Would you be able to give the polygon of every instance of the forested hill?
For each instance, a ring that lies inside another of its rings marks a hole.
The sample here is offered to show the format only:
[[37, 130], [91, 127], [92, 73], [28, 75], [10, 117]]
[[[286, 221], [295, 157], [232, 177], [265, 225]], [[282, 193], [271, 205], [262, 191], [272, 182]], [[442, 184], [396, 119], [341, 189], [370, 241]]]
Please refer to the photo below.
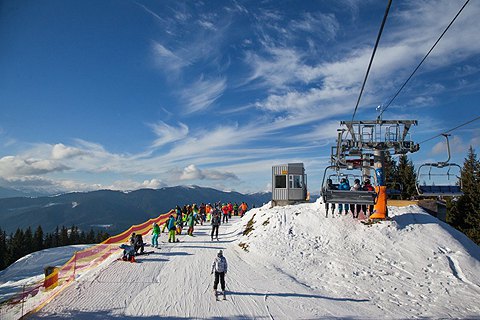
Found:
[[225, 192], [214, 189], [194, 186], [178, 186], [159, 189], [142, 189], [126, 193], [118, 191], [104, 190], [82, 193], [71, 193], [50, 197], [27, 198], [21, 197], [0, 199], [0, 227], [8, 233], [14, 232], [18, 228], [25, 229], [30, 226], [33, 230], [40, 224], [45, 232], [53, 231], [57, 226], [78, 226], [80, 230], [88, 231], [92, 228], [107, 228], [108, 233], [113, 234], [120, 232], [133, 224], [137, 224], [166, 212], [178, 205], [197, 203], [196, 204], [220, 201], [225, 202], [230, 201], [240, 203], [244, 200], [251, 207], [261, 205], [271, 200], [271, 193], [242, 194], [235, 192]]

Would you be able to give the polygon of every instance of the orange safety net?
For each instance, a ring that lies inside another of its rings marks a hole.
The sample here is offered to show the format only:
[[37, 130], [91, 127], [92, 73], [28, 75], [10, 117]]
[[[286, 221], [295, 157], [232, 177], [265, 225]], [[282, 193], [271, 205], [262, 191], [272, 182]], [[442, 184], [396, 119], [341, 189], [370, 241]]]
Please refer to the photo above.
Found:
[[[110, 237], [101, 243], [77, 252], [62, 266], [58, 270], [58, 287], [75, 279], [76, 275], [80, 274], [97, 266], [104, 261], [114, 253], [120, 251], [119, 244], [129, 242], [130, 237], [133, 232], [144, 235], [148, 234], [152, 228], [153, 222], [162, 225], [167, 221], [170, 215], [174, 213], [174, 209], [169, 212], [158, 216], [138, 225], [134, 225], [120, 234]], [[9, 303], [14, 304], [21, 302], [28, 296], [35, 296], [43, 286], [43, 281], [36, 283], [25, 289], [20, 293], [9, 300]], [[47, 296], [45, 300], [49, 298]]]

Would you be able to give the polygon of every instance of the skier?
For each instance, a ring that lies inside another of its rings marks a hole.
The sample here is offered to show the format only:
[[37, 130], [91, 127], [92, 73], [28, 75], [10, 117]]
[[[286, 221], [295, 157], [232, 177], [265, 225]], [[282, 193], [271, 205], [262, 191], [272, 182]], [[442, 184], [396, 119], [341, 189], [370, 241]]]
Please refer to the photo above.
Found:
[[[350, 210], [352, 213], [353, 218], [358, 218], [361, 209], [361, 205], [357, 204], [350, 204]], [[350, 190], [353, 191], [362, 191], [362, 188], [360, 184], [360, 180], [358, 178], [354, 180], [354, 184], [351, 188]]]
[[[371, 184], [370, 179], [369, 180], [368, 178], [364, 180], [364, 184], [363, 189], [365, 191], [373, 191], [375, 190]], [[367, 217], [367, 205], [362, 205], [362, 209], [364, 213], [365, 216]], [[373, 212], [374, 207], [373, 205], [369, 205], [369, 213], [368, 213], [370, 216]]]
[[248, 210], [248, 206], [246, 202], [242, 202], [241, 206], [240, 204], [241, 211], [240, 216], [243, 217], [243, 216], [246, 212]]
[[187, 233], [189, 236], [193, 236], [194, 227], [195, 223], [195, 217], [193, 212], [191, 213], [190, 213], [187, 219], [188, 229]]
[[176, 221], [174, 216], [172, 213], [166, 223], [169, 231], [169, 235], [168, 242], [175, 242], [176, 225]]
[[137, 233], [133, 232], [129, 240], [130, 241], [130, 245], [133, 247], [135, 246], [136, 240], [136, 234]]
[[[350, 186], [347, 178], [342, 178], [340, 182], [340, 184], [338, 188], [340, 190], [350, 190]], [[349, 205], [347, 204], [340, 204], [342, 203], [338, 204], [338, 210], [340, 215], [342, 215], [343, 209], [344, 205], [345, 207], [345, 211], [347, 215], [349, 209]]]
[[[136, 254], [143, 254], [144, 252], [144, 244], [142, 236], [139, 232], [135, 237], [134, 248]], [[140, 248], [140, 253], [138, 253], [138, 251]]]
[[158, 248], [158, 239], [160, 232], [160, 228], [157, 223], [154, 222], [153, 224], [152, 231], [152, 247]]
[[[335, 190], [336, 188], [331, 179], [327, 179], [327, 189], [330, 190]], [[330, 208], [329, 203], [325, 203], [326, 216], [328, 219], [329, 206]], [[335, 207], [335, 203], [331, 203], [332, 215], [332, 217], [334, 217]]]
[[227, 222], [228, 224], [228, 206], [224, 203], [221, 208], [221, 209], [223, 213], [222, 223], [223, 223]]
[[219, 281], [220, 281], [224, 301], [226, 299], [225, 292], [225, 275], [227, 272], [227, 261], [225, 257], [223, 256], [223, 252], [224, 251], [220, 250], [214, 260], [212, 265], [212, 269], [211, 274], [215, 273], [214, 288], [213, 286], [215, 296], [218, 301], [218, 294], [217, 289]]
[[125, 244], [121, 244], [120, 248], [125, 250], [123, 250], [122, 260], [125, 261], [136, 262], [135, 257], [135, 251], [133, 246]]
[[219, 240], [218, 235], [219, 227], [221, 223], [221, 219], [219, 214], [217, 210], [215, 208], [211, 222], [212, 227], [211, 236], [211, 240], [213, 241], [214, 235], [214, 233], [217, 241]]
[[238, 216], [238, 211], [239, 207], [237, 203], [235, 202], [233, 206], [233, 214], [234, 216]]

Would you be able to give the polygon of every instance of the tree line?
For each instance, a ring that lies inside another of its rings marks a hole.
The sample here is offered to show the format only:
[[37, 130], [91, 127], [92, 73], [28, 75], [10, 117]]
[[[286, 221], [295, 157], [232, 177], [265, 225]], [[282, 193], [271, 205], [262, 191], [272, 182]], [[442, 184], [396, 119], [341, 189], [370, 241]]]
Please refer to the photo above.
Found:
[[73, 225], [70, 229], [63, 226], [59, 229], [58, 226], [55, 231], [51, 233], [44, 233], [40, 225], [36, 229], [34, 233], [30, 226], [25, 230], [18, 228], [13, 234], [7, 235], [6, 231], [0, 229], [0, 270], [4, 269], [22, 257], [33, 252], [49, 248], [58, 247], [67, 245], [100, 243], [108, 238], [109, 234], [103, 231], [95, 232], [92, 228], [89, 232], [79, 231], [78, 227]]
[[[480, 246], [480, 163], [472, 146], [470, 146], [467, 156], [464, 160], [460, 175], [460, 180], [456, 184], [460, 183], [462, 187], [463, 195], [455, 198], [446, 197], [447, 213], [446, 222], [469, 237], [473, 241]], [[387, 152], [385, 158], [384, 169], [387, 182], [393, 185], [400, 185], [403, 187], [400, 195], [400, 199], [411, 199], [417, 197], [416, 185], [417, 179], [416, 172], [412, 161], [408, 159], [406, 155], [403, 155], [398, 158], [398, 162]]]

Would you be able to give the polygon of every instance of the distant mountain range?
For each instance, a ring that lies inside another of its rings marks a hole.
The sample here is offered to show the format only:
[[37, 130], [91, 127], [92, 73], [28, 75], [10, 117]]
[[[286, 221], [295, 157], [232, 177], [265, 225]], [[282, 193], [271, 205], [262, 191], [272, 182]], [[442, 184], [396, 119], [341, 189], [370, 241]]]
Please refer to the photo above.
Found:
[[31, 197], [48, 196], [47, 194], [38, 192], [33, 192], [35, 191], [29, 192], [23, 191], [10, 188], [0, 187], [0, 199], [4, 198], [19, 197]]
[[271, 200], [271, 193], [242, 194], [237, 192], [225, 192], [210, 188], [194, 186], [178, 186], [159, 189], [144, 189], [128, 192], [104, 190], [81, 193], [69, 193], [55, 196], [41, 197], [14, 197], [0, 199], [0, 227], [8, 233], [14, 232], [18, 228], [25, 229], [29, 226], [34, 230], [40, 224], [45, 232], [53, 232], [57, 226], [70, 227], [74, 225], [87, 232], [92, 228], [97, 230], [104, 227], [112, 235], [125, 230], [131, 225], [141, 223], [168, 211], [178, 205], [190, 204], [211, 203], [219, 201], [237, 203], [244, 201], [251, 207], [262, 205]]

